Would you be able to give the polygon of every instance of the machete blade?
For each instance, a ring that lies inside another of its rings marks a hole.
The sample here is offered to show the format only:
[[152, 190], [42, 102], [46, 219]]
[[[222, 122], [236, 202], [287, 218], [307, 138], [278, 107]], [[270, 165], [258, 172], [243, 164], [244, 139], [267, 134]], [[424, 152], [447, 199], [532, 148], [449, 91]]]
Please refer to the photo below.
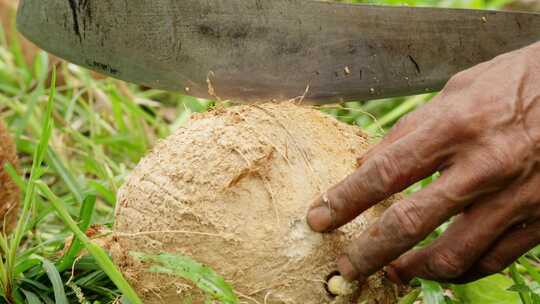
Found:
[[319, 103], [349, 100], [372, 99], [439, 90], [453, 74], [505, 52], [516, 49], [540, 40], [540, 14], [471, 10], [375, 6], [346, 4], [301, 0], [98, 0], [22, 0], [18, 13], [18, 28], [28, 38], [45, 50], [74, 63], [123, 80], [156, 88], [182, 92], [199, 97], [209, 97], [209, 81], [216, 96], [225, 99], [252, 101], [293, 98], [303, 95], [307, 89], [306, 99]]

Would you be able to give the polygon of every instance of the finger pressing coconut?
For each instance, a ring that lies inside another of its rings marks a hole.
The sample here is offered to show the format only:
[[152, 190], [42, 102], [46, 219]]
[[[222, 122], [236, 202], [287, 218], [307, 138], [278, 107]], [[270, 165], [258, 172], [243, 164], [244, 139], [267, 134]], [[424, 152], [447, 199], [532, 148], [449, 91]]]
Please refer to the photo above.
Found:
[[2, 121], [0, 119], [0, 198], [0, 229], [7, 233], [15, 226], [19, 202], [19, 189], [8, 174], [4, 169], [7, 164], [10, 164], [16, 167], [17, 165], [17, 160], [15, 146], [8, 131]]
[[153, 152], [140, 163], [119, 192], [114, 236], [117, 240], [112, 249], [114, 260], [134, 285], [145, 303], [178, 303], [180, 299], [192, 299], [193, 303], [204, 303], [205, 295], [195, 288], [192, 281], [151, 272], [148, 265], [137, 260], [129, 252], [142, 252], [148, 254], [171, 253], [187, 256], [209, 266], [231, 284], [243, 303], [301, 303], [305, 304], [336, 303], [350, 303], [360, 297], [378, 303], [396, 303], [396, 290], [379, 274], [371, 277], [365, 285], [349, 284], [334, 275], [336, 268], [335, 260], [348, 241], [371, 224], [385, 208], [383, 204], [372, 209], [335, 233], [324, 235], [310, 230], [305, 219], [308, 202], [324, 189], [351, 173], [356, 168], [356, 156], [368, 148], [367, 136], [357, 128], [343, 124], [317, 110], [285, 103], [234, 107], [194, 116], [186, 126], [156, 146]]
[[[430, 103], [402, 119], [385, 138], [361, 159], [361, 167], [318, 199], [308, 213], [308, 222], [315, 231], [331, 231], [354, 219], [374, 204], [439, 171], [441, 176], [427, 187], [398, 202], [385, 211], [379, 220], [352, 242], [339, 260], [339, 269], [346, 278], [363, 280], [385, 266], [393, 281], [405, 283], [415, 277], [442, 281], [463, 282], [477, 279], [502, 270], [518, 257], [540, 243], [540, 171], [538, 167], [540, 156], [540, 42], [531, 46], [498, 57], [459, 74], [452, 78], [441, 93]], [[418, 250], [408, 251], [452, 216], [456, 216], [447, 230], [429, 246]]]

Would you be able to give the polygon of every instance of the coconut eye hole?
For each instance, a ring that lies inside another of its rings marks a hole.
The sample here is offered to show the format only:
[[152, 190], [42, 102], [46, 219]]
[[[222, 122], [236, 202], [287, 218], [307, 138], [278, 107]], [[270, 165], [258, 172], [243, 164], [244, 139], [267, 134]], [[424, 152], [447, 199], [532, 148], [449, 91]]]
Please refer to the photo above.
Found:
[[337, 276], [340, 276], [340, 272], [336, 270], [337, 271], [333, 271], [326, 276], [324, 284], [324, 287], [326, 291], [330, 297], [334, 298], [338, 295], [332, 293], [332, 292], [330, 289], [329, 283], [332, 279], [333, 278]]
[[327, 292], [330, 297], [334, 298], [338, 296], [347, 296], [353, 294], [354, 290], [354, 285], [344, 279], [338, 271], [333, 271], [328, 275], [326, 279], [325, 288]]

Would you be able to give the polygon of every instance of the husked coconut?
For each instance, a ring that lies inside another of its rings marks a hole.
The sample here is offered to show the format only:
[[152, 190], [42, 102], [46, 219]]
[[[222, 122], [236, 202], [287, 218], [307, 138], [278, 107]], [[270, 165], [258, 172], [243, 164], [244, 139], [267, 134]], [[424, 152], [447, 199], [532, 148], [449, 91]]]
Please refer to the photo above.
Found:
[[0, 119], [0, 231], [8, 232], [15, 226], [18, 209], [20, 192], [19, 194], [19, 189], [10, 176], [4, 169], [7, 163], [17, 167], [17, 159], [15, 146], [9, 133], [2, 121]]
[[306, 213], [312, 201], [320, 194], [355, 170], [356, 160], [368, 147], [368, 137], [358, 128], [344, 124], [314, 109], [288, 103], [238, 106], [195, 115], [187, 124], [161, 143], [138, 165], [119, 192], [114, 231], [113, 258], [146, 303], [182, 303], [183, 299], [190, 299], [194, 303], [204, 303], [205, 297], [189, 280], [148, 271], [148, 266], [130, 254], [137, 251], [148, 254], [170, 253], [189, 257], [210, 267], [233, 286], [242, 303], [350, 303], [360, 298], [368, 303], [394, 303], [396, 299], [395, 288], [379, 274], [373, 277], [359, 290], [336, 297], [329, 294], [327, 282], [336, 269], [335, 261], [351, 238], [366, 229], [382, 212], [389, 202], [376, 206], [350, 224], [334, 233], [321, 234], [311, 231], [306, 222]]

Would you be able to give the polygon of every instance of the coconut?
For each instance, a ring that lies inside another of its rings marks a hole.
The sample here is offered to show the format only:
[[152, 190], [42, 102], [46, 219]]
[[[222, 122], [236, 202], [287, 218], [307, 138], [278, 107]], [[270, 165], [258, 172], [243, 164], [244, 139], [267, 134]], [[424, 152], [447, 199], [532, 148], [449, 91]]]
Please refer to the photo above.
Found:
[[242, 303], [349, 303], [359, 298], [371, 300], [365, 303], [394, 303], [396, 299], [395, 289], [379, 274], [369, 279], [367, 284], [352, 294], [335, 297], [328, 292], [327, 282], [336, 271], [335, 261], [352, 238], [366, 229], [382, 212], [389, 202], [378, 205], [338, 231], [326, 235], [310, 231], [305, 219], [308, 208], [315, 198], [355, 170], [356, 160], [368, 147], [368, 136], [358, 128], [344, 124], [317, 110], [288, 103], [270, 104], [245, 105], [194, 115], [186, 125], [155, 147], [152, 153], [143, 159], [119, 191], [114, 230], [113, 259], [146, 303], [182, 303], [181, 299], [190, 299], [194, 303], [205, 303], [205, 297], [189, 280], [148, 271], [148, 265], [133, 256], [134, 251], [152, 255], [167, 253], [189, 257], [211, 268], [233, 286]]
[[7, 164], [10, 164], [16, 167], [17, 165], [17, 159], [15, 146], [11, 137], [2, 121], [0, 119], [0, 198], [0, 231], [8, 232], [13, 228], [16, 222], [16, 218], [17, 214], [20, 194], [19, 189], [10, 176], [4, 169]]

